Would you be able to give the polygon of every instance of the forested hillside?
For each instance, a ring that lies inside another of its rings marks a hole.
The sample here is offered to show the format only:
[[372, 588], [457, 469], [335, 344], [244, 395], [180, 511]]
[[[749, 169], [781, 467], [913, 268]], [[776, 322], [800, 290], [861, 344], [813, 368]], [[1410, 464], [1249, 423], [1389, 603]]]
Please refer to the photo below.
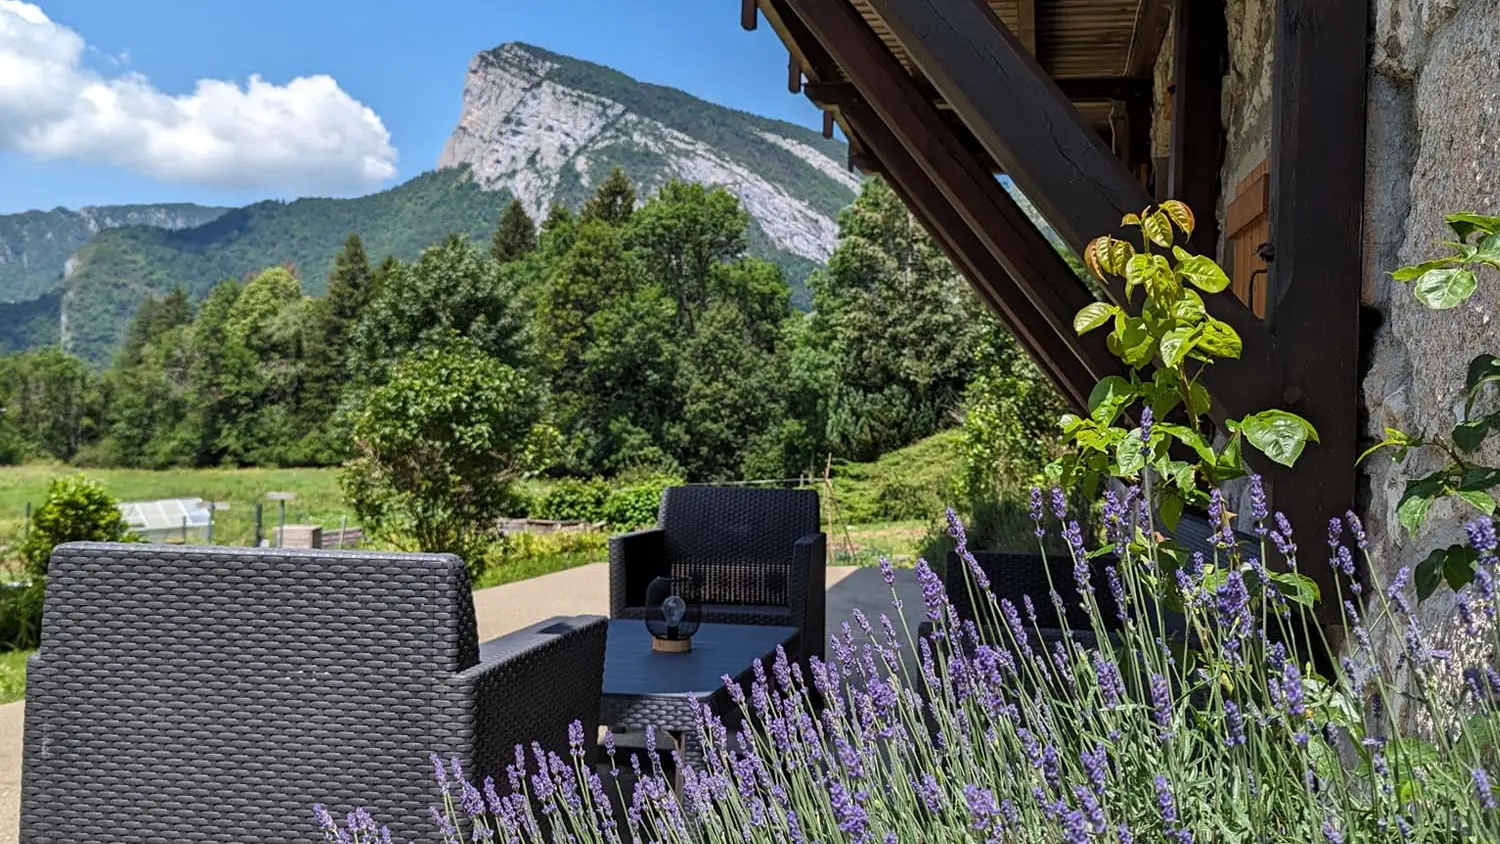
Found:
[[[839, 242], [827, 266], [810, 277], [811, 312], [794, 310], [788, 280], [774, 263], [747, 255], [750, 219], [735, 197], [720, 188], [671, 181], [639, 205], [632, 185], [618, 171], [575, 213], [558, 206], [538, 226], [516, 202], [491, 217], [481, 237], [450, 236], [427, 245], [414, 260], [371, 260], [410, 243], [417, 220], [391, 218], [378, 252], [365, 237], [350, 236], [337, 254], [307, 254], [294, 266], [265, 268], [246, 279], [224, 279], [198, 301], [184, 289], [146, 300], [131, 323], [122, 347], [102, 374], [54, 347], [0, 358], [0, 461], [44, 458], [117, 466], [323, 465], [341, 462], [353, 453], [348, 414], [403, 366], [432, 349], [466, 369], [499, 365], [539, 387], [537, 410], [558, 436], [547, 470], [554, 475], [668, 474], [699, 480], [778, 477], [820, 468], [827, 455], [866, 460], [973, 417], [1006, 454], [984, 456], [985, 442], [966, 445], [993, 469], [1001, 459], [1034, 463], [1047, 438], [1058, 401], [888, 188], [874, 179], [840, 217]], [[300, 244], [298, 234], [234, 212], [219, 222]], [[440, 172], [426, 189], [467, 190]]]

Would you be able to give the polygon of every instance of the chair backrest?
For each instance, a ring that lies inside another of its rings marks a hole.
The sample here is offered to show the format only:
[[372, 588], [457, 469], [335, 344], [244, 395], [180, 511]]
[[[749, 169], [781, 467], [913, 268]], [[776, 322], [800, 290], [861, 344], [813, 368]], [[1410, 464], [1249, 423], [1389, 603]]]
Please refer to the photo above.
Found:
[[475, 619], [464, 563], [453, 556], [293, 550], [77, 543], [57, 547], [50, 564], [41, 647], [28, 682], [21, 840], [30, 842], [115, 840], [320, 841], [309, 812], [314, 801], [336, 805], [358, 794], [385, 805], [384, 792], [435, 788], [423, 770], [427, 751], [458, 747], [449, 677], [477, 662]]
[[[1082, 606], [1071, 559], [1064, 555], [1050, 555], [1044, 560], [1043, 555], [993, 552], [973, 552], [974, 557], [990, 582], [990, 590], [997, 599], [1009, 599], [1026, 620], [1025, 598], [1030, 597], [1041, 628], [1056, 628], [1062, 625], [1050, 596], [1053, 587], [1063, 602], [1068, 625], [1075, 630], [1091, 628], [1091, 619]], [[961, 618], [989, 621], [987, 606], [976, 616], [976, 600], [987, 601], [986, 596], [970, 594], [971, 575], [967, 577], [964, 565], [955, 551], [949, 549], [944, 584], [950, 601]], [[1106, 582], [1105, 567], [1115, 563], [1113, 556], [1089, 561], [1091, 585], [1106, 628], [1114, 630], [1119, 624], [1115, 602]], [[1048, 571], [1043, 565], [1050, 566], [1051, 581], [1049, 586]]]
[[786, 606], [795, 541], [820, 530], [819, 499], [814, 490], [758, 489], [732, 487], [690, 486], [665, 489], [657, 523], [665, 531], [667, 552], [673, 574], [693, 578], [697, 583], [698, 599], [706, 603]]

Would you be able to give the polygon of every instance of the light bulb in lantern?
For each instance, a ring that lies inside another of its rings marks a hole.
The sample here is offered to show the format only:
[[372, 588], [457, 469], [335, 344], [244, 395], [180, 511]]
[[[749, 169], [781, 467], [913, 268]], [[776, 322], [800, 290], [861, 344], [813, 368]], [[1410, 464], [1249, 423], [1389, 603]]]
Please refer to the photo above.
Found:
[[664, 619], [671, 628], [679, 626], [686, 612], [686, 603], [683, 598], [677, 595], [672, 595], [663, 600], [662, 609]]

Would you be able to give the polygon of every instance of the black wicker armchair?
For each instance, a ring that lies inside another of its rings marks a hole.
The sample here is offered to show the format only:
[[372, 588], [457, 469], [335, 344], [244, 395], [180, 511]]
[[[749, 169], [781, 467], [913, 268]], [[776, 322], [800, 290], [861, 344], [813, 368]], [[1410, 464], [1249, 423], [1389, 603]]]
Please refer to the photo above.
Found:
[[825, 648], [826, 539], [820, 528], [819, 501], [816, 491], [691, 486], [667, 488], [663, 493], [657, 527], [610, 538], [611, 613], [614, 618], [642, 618], [647, 587], [654, 578], [667, 574], [691, 579], [706, 622], [796, 626], [801, 632], [793, 659], [823, 656]]
[[336, 813], [363, 805], [401, 841], [433, 836], [428, 807], [439, 799], [428, 751], [458, 756], [470, 776], [496, 775], [499, 782], [516, 743], [536, 740], [565, 754], [569, 721], [583, 720], [586, 740], [595, 737], [607, 623], [600, 617], [557, 618], [480, 645], [465, 565], [452, 555], [430, 555], [80, 543], [58, 546], [51, 561], [40, 650], [28, 667], [20, 835], [21, 842], [210, 841], [219, 842], [322, 841], [310, 808], [321, 801]]

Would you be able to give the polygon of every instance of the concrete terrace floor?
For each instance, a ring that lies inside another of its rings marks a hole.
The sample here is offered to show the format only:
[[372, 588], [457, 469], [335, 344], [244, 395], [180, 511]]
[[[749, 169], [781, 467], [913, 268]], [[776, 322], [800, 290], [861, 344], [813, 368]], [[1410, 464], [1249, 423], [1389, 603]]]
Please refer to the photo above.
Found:
[[[608, 565], [597, 563], [477, 592], [473, 596], [481, 642], [557, 615], [590, 614], [609, 615]], [[886, 585], [875, 568], [830, 567], [827, 572], [827, 633], [837, 634], [856, 608], [863, 610], [874, 624], [881, 613], [891, 610], [891, 588]], [[24, 702], [16, 702], [0, 706], [0, 844], [17, 844], [18, 831]], [[908, 649], [923, 615], [921, 592], [910, 569], [897, 570], [896, 590], [904, 604], [906, 618], [911, 627], [903, 639]]]

